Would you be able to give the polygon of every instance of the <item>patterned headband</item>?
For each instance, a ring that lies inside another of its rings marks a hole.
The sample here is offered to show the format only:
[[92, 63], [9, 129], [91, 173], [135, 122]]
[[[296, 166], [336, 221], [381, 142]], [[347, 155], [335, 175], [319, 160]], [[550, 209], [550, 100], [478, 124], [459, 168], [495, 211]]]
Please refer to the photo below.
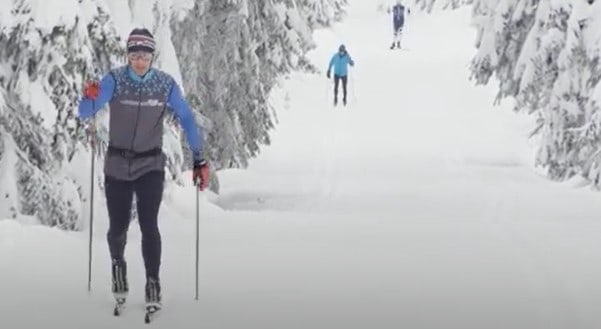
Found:
[[138, 51], [143, 51], [154, 52], [155, 50], [156, 44], [153, 38], [148, 36], [142, 35], [130, 35], [127, 42], [127, 48], [129, 52]]

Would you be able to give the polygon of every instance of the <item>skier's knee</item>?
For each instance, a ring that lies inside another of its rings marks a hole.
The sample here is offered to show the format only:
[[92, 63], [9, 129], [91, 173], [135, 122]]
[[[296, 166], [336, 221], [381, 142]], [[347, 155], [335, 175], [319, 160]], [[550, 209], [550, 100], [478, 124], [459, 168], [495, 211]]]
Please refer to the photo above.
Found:
[[118, 231], [109, 229], [107, 233], [107, 241], [111, 244], [120, 244], [125, 243], [127, 235], [127, 231], [125, 230], [120, 230]]
[[157, 225], [150, 226], [146, 226], [142, 225], [141, 228], [142, 237], [144, 240], [153, 241], [160, 240], [160, 232]]

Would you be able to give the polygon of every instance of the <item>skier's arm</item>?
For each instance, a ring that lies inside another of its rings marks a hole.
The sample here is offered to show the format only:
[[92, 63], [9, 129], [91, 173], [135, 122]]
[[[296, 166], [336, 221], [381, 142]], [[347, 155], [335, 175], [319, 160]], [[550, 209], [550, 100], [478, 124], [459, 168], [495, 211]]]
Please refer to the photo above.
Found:
[[335, 65], [336, 55], [336, 53], [331, 59], [329, 63], [327, 71], [331, 71], [331, 68]]
[[174, 80], [169, 96], [168, 101], [169, 108], [171, 108], [176, 116], [179, 120], [181, 126], [185, 132], [191, 151], [192, 151], [194, 160], [201, 160], [202, 156], [203, 136], [202, 131], [202, 127], [197, 124], [193, 113], [183, 96], [180, 88]]
[[114, 92], [115, 86], [115, 81], [111, 73], [104, 76], [100, 82], [99, 91], [98, 97], [94, 100], [83, 97], [80, 101], [78, 108], [78, 116], [82, 119], [86, 119], [91, 117], [95, 115], [112, 97]]
[[350, 55], [347, 54], [349, 59], [349, 64], [350, 66], [354, 66], [355, 62], [353, 60]]

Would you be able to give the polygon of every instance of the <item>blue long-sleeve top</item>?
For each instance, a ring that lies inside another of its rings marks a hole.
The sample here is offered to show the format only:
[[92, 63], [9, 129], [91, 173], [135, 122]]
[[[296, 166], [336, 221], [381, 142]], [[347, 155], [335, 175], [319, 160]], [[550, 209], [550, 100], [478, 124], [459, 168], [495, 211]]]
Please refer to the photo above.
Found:
[[[202, 127], [197, 125], [194, 115], [184, 97], [179, 86], [174, 80], [173, 85], [168, 97], [167, 107], [172, 110], [174, 114], [178, 119], [186, 135], [192, 153], [195, 160], [200, 160], [203, 146], [202, 131]], [[107, 103], [111, 100], [115, 91], [116, 83], [113, 74], [109, 73], [100, 80], [99, 93], [95, 101], [84, 97], [80, 101], [78, 110], [80, 119], [86, 119], [95, 115]], [[136, 82], [142, 82], [147, 80], [155, 73], [153, 68], [142, 78], [138, 76], [128, 67], [128, 76]]]

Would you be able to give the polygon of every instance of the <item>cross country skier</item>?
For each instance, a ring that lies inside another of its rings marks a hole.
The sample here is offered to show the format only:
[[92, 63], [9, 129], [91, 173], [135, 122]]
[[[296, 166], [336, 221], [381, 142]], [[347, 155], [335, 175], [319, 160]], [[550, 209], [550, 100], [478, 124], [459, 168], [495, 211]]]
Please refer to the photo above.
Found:
[[331, 70], [334, 66], [334, 105], [337, 106], [338, 96], [338, 90], [339, 82], [342, 81], [343, 97], [343, 103], [346, 107], [347, 101], [347, 83], [348, 65], [354, 66], [354, 62], [351, 58], [346, 49], [345, 45], [340, 45], [338, 52], [333, 55], [329, 63], [327, 71], [328, 80], [331, 76]]
[[127, 267], [124, 254], [134, 192], [137, 198], [137, 208], [142, 236], [142, 251], [146, 272], [145, 299], [148, 312], [158, 311], [162, 307], [159, 271], [161, 260], [161, 238], [157, 222], [164, 184], [166, 158], [162, 151], [163, 122], [166, 109], [173, 111], [185, 132], [193, 155], [193, 180], [199, 183], [199, 189], [204, 190], [208, 183], [209, 167], [201, 155], [203, 140], [193, 114], [183, 96], [180, 88], [171, 75], [151, 67], [155, 49], [155, 40], [146, 28], [132, 30], [127, 41], [128, 64], [110, 71], [99, 81], [89, 81], [84, 89], [84, 95], [79, 105], [79, 117], [83, 119], [92, 118], [107, 102], [110, 107], [109, 144], [105, 159], [104, 171], [105, 177], [105, 190], [109, 219], [107, 238], [112, 264], [112, 291], [117, 301], [116, 316], [128, 295]]
[[390, 49], [394, 49], [395, 47], [399, 49], [401, 48], [401, 41], [405, 20], [405, 11], [407, 11], [407, 14], [410, 14], [410, 10], [403, 5], [401, 0], [396, 0], [396, 4], [391, 9], [389, 8], [388, 12], [392, 13], [393, 23], [393, 42]]

